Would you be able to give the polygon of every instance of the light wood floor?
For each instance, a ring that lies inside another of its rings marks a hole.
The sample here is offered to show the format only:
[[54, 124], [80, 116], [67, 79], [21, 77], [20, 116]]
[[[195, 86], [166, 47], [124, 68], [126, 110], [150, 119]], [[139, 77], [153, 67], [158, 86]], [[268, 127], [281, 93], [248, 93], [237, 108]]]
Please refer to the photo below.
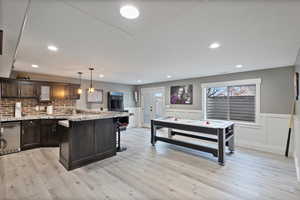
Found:
[[210, 154], [202, 153], [163, 143], [158, 142], [155, 148], [150, 145], [150, 131], [146, 129], [129, 129], [124, 136], [122, 142], [127, 144], [128, 150], [108, 159], [68, 172], [58, 163], [58, 148], [52, 148], [36, 149], [0, 157], [0, 199], [33, 199], [114, 199], [118, 200], [129, 199], [141, 200], [146, 199], [170, 199], [174, 200], [201, 199], [239, 200], [243, 199], [252, 200], [262, 200], [266, 199], [279, 200], [300, 199], [300, 190], [297, 184], [293, 160], [275, 155], [244, 149], [238, 149], [234, 155], [229, 156], [225, 167], [220, 167]]

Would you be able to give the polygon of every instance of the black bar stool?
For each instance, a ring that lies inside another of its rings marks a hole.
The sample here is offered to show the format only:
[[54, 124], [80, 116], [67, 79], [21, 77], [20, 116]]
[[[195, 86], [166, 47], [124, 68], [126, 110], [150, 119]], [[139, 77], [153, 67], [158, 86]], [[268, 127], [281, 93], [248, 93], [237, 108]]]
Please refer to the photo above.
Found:
[[123, 146], [122, 148], [121, 143], [121, 131], [125, 131], [127, 128], [127, 123], [126, 125], [119, 122], [118, 121], [117, 126], [118, 137], [117, 144], [118, 142], [117, 148], [117, 152], [122, 152], [127, 150], [127, 147]]

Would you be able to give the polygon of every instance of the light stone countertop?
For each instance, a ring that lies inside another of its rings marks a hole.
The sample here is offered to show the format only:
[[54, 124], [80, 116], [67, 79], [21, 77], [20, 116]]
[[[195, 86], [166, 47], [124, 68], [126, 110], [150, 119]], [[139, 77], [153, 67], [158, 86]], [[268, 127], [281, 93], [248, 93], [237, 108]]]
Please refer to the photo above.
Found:
[[90, 120], [103, 119], [110, 118], [123, 117], [130, 116], [130, 113], [124, 112], [101, 112], [97, 113], [82, 113], [70, 115], [48, 115], [44, 114], [40, 115], [32, 115], [24, 116], [19, 118], [13, 117], [0, 117], [0, 121], [2, 122], [17, 121], [27, 120], [44, 119], [63, 119], [71, 121], [79, 121]]
[[125, 117], [130, 116], [130, 113], [124, 112], [102, 112], [104, 113], [92, 114], [79, 114], [68, 116], [66, 119], [70, 121], [80, 121], [89, 120], [104, 119], [120, 117]]

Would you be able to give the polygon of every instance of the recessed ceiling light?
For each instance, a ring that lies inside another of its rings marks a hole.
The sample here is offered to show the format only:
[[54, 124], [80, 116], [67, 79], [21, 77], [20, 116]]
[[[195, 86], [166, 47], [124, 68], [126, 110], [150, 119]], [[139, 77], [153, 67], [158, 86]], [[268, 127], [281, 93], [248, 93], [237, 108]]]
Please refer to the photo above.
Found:
[[137, 80], [138, 84], [139, 83], [143, 82], [141, 80]]
[[34, 68], [38, 68], [39, 66], [35, 64], [32, 64], [33, 69]]
[[213, 42], [215, 43], [210, 44], [209, 48], [214, 49], [219, 48], [221, 45], [217, 42]]
[[138, 17], [139, 15], [139, 11], [135, 6], [129, 5], [124, 5], [126, 6], [122, 6], [120, 9], [120, 13], [122, 17], [123, 16], [125, 18], [130, 19], [134, 19]]
[[102, 78], [105, 76], [102, 74], [100, 74], [99, 77]]
[[244, 66], [240, 64], [235, 66], [237, 67], [235, 68], [242, 68]]
[[52, 51], [56, 51], [54, 52], [58, 51], [58, 48], [56, 46], [50, 45], [48, 46], [48, 50]]
[[171, 75], [167, 75], [167, 78], [171, 78], [172, 76]]

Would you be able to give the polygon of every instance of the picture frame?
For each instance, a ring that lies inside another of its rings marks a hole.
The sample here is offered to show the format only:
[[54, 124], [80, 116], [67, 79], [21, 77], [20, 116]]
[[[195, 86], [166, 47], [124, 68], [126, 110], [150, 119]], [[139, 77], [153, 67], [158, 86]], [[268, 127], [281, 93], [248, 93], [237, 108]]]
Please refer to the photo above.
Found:
[[103, 102], [103, 96], [104, 94], [102, 89], [95, 89], [93, 93], [89, 93], [87, 88], [86, 95], [87, 99], [87, 103], [95, 103], [102, 104]]
[[193, 103], [193, 85], [191, 84], [186, 84], [188, 85], [183, 85], [171, 86], [170, 89], [170, 104], [179, 104], [192, 105]]

